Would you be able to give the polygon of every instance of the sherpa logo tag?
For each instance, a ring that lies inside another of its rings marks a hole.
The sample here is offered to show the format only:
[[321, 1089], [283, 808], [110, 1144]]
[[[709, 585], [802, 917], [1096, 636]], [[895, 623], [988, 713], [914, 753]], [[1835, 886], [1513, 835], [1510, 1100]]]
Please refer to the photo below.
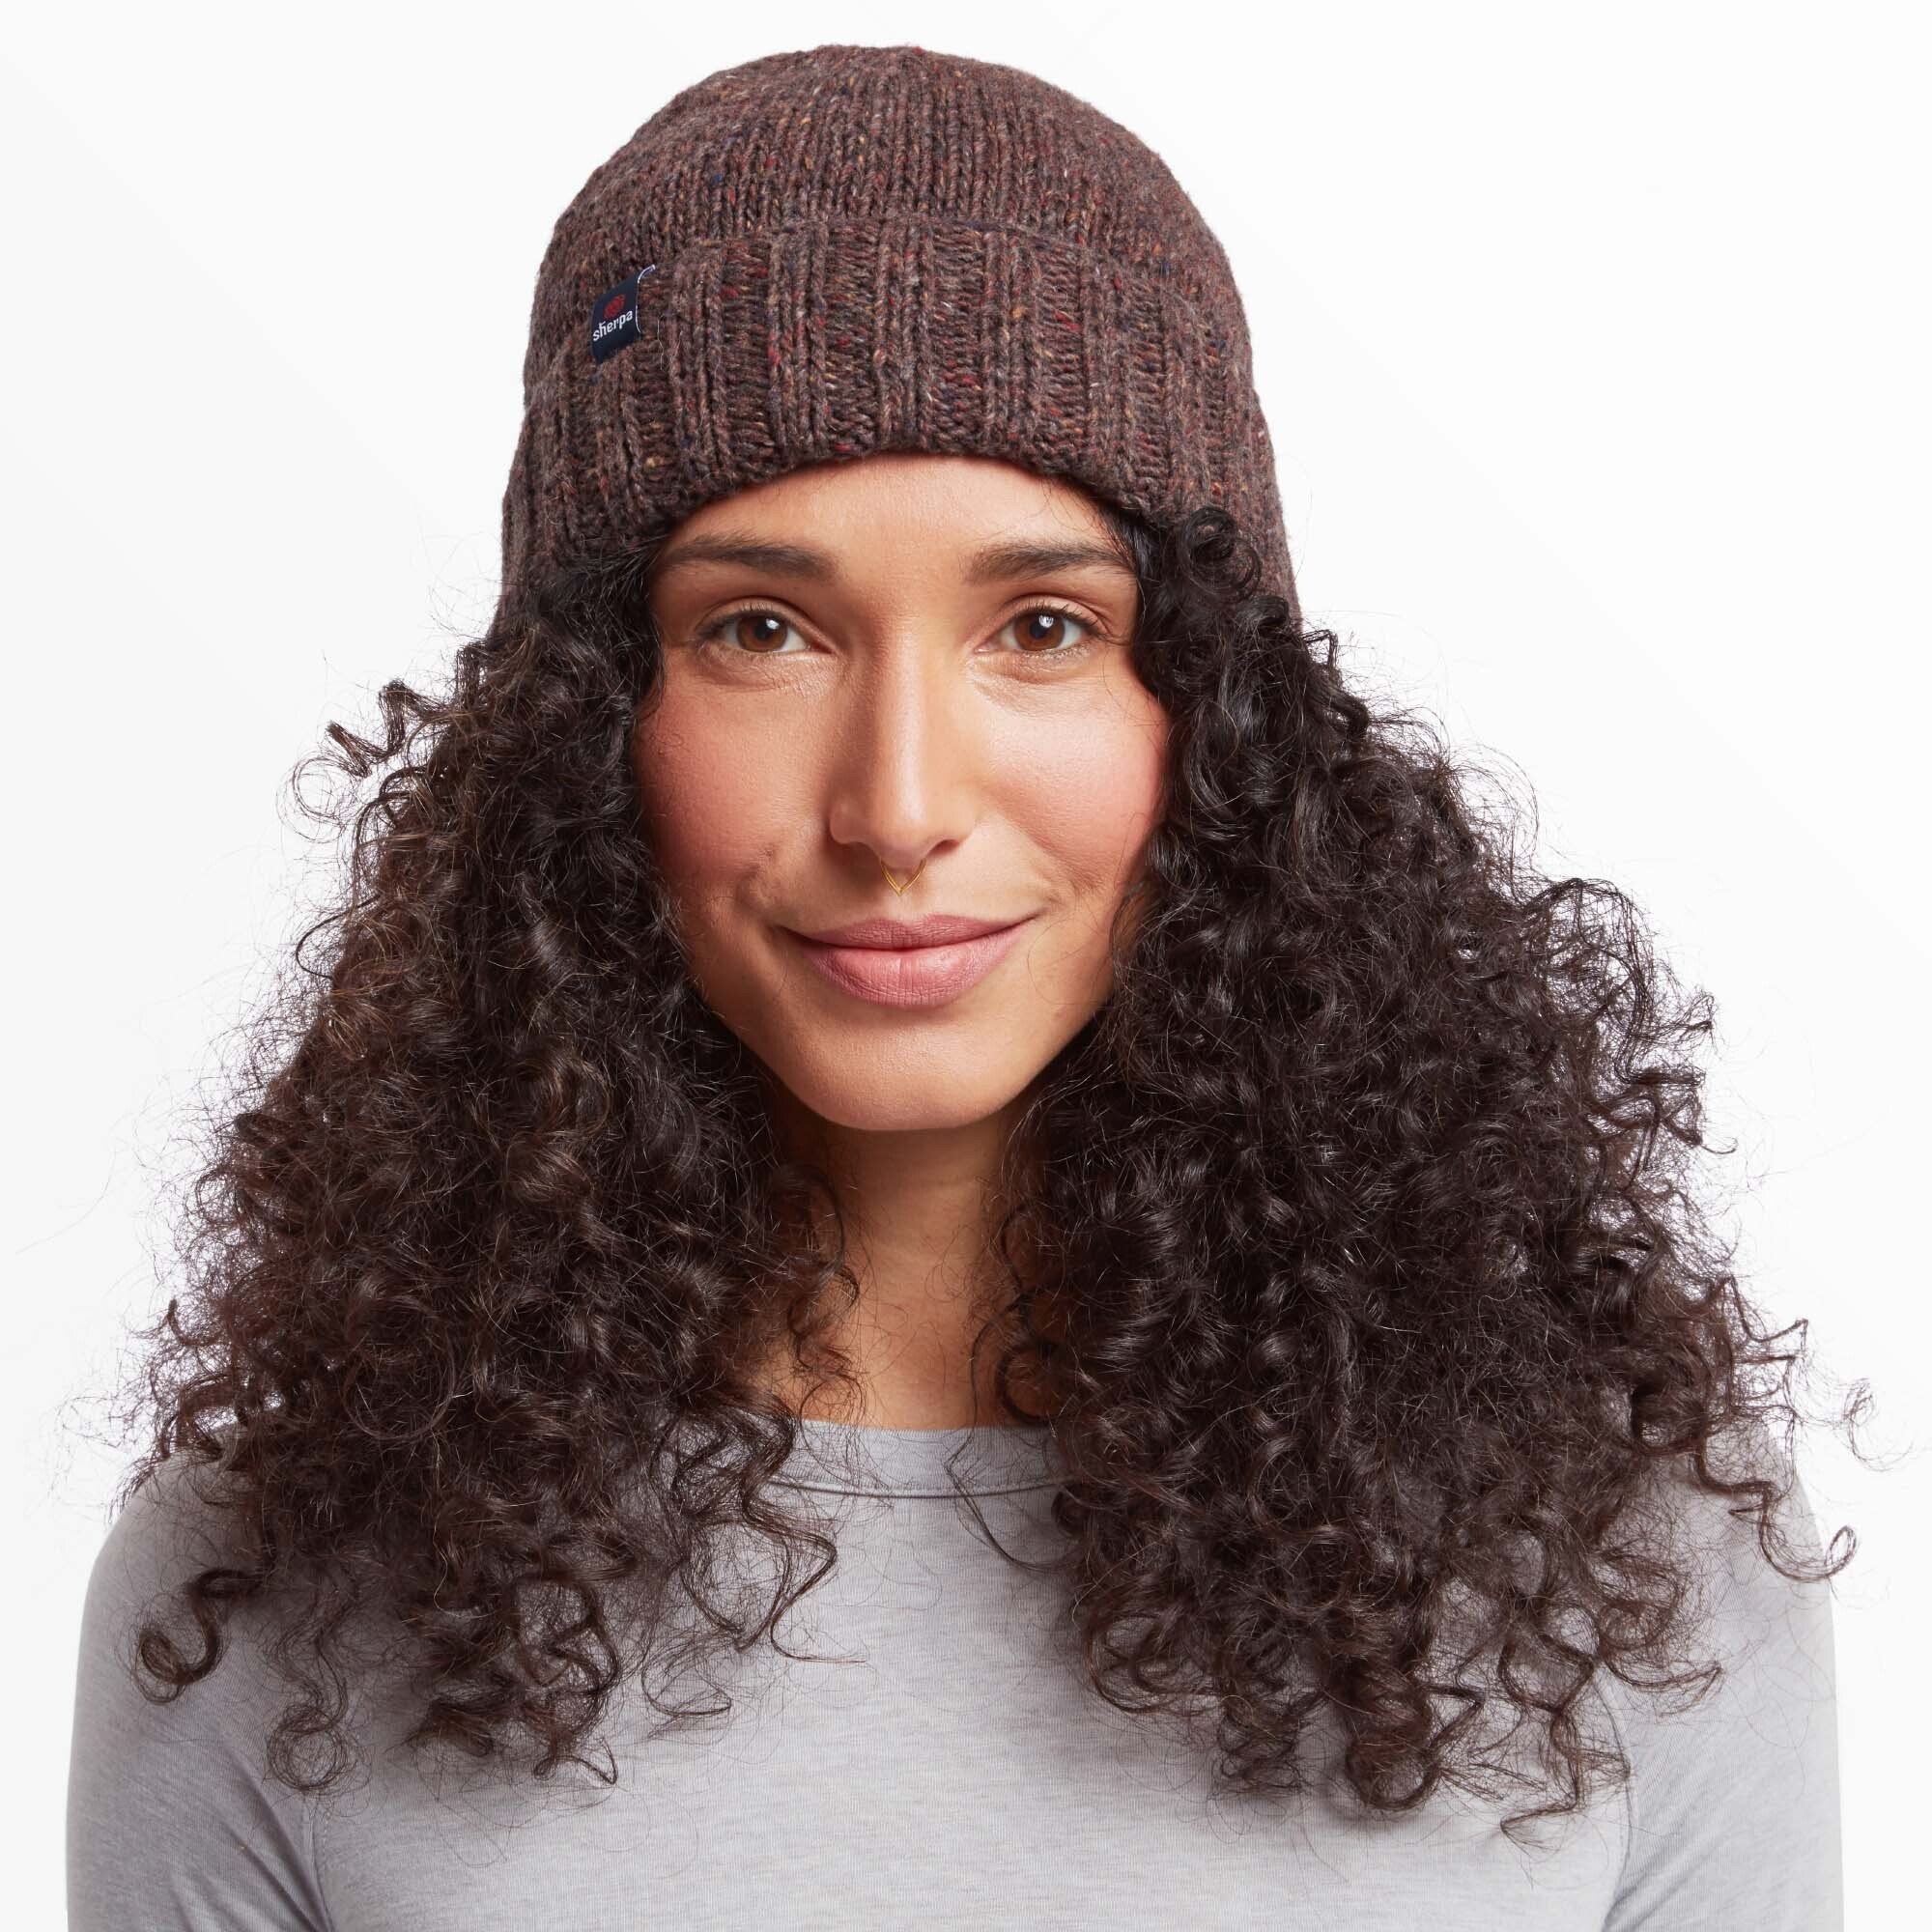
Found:
[[643, 280], [658, 271], [654, 263], [645, 267], [600, 298], [593, 306], [590, 329], [590, 345], [593, 356], [600, 364], [628, 345], [640, 339], [639, 291]]

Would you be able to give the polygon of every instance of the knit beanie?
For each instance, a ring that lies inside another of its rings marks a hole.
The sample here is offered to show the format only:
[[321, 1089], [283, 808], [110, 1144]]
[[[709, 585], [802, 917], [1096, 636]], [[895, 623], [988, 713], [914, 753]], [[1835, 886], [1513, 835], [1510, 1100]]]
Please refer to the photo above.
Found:
[[1253, 389], [1246, 320], [1223, 248], [1157, 154], [1087, 102], [1020, 70], [910, 46], [826, 45], [724, 69], [678, 93], [594, 171], [556, 223], [538, 273], [524, 375], [525, 409], [502, 510], [504, 597], [524, 598], [557, 565], [634, 548], [708, 501], [803, 466], [900, 449], [987, 456], [1069, 480], [1160, 526], [1204, 505], [1229, 510], [1258, 546], [1267, 588], [1298, 613], [1268, 434]]

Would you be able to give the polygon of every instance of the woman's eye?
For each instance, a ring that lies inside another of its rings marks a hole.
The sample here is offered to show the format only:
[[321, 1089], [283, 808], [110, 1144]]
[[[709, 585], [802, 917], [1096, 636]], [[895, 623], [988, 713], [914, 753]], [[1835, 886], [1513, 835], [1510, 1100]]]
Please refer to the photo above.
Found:
[[[1018, 655], [1034, 658], [1067, 658], [1084, 656], [1094, 648], [1100, 634], [1097, 626], [1078, 612], [1043, 605], [1019, 613], [1002, 626], [999, 635], [1014, 634], [1018, 642]], [[799, 654], [781, 647], [788, 633], [797, 638], [797, 628], [781, 613], [759, 606], [724, 611], [695, 636], [694, 642], [702, 648], [719, 640], [742, 655], [766, 658]], [[1068, 626], [1079, 635], [1068, 637]]]
[[[1055, 607], [1037, 607], [1018, 615], [1005, 628], [1016, 631], [1024, 654], [1036, 656], [1065, 656], [1079, 654], [1091, 646], [1096, 628], [1077, 613]], [[1069, 642], [1065, 632], [1069, 624], [1084, 635]]]
[[783, 633], [796, 630], [781, 613], [763, 609], [744, 609], [726, 612], [697, 634], [696, 641], [702, 644], [728, 633], [731, 642], [745, 650], [748, 655], [770, 656], [786, 654], [770, 647], [782, 639]]

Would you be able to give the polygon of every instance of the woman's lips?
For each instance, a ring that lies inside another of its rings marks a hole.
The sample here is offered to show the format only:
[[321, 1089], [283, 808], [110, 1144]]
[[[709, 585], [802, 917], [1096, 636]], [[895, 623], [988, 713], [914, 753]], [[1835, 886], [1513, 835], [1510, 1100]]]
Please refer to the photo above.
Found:
[[967, 941], [912, 949], [885, 949], [829, 945], [790, 934], [809, 959], [832, 982], [853, 996], [873, 1003], [903, 1008], [929, 1008], [947, 1004], [984, 978], [1008, 952], [1030, 922], [1024, 921]]

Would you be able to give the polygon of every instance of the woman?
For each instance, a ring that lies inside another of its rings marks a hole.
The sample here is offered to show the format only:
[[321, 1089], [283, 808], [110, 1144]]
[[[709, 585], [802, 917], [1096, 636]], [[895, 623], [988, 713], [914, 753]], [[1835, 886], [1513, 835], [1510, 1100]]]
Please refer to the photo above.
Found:
[[1299, 610], [1240, 304], [1221, 248], [1156, 156], [1089, 105], [1020, 71], [912, 48], [830, 46], [757, 60], [685, 89], [595, 173], [556, 227], [537, 283], [497, 611], [440, 698], [390, 685], [382, 741], [332, 733], [353, 775], [382, 774], [308, 987], [265, 1026], [260, 1084], [220, 1129], [186, 1229], [187, 1288], [148, 1339], [154, 1435], [94, 1572], [83, 1634], [69, 1813], [72, 1925], [1350, 1925], [1818, 1927], [1838, 1922], [1838, 1829], [1828, 1577], [1765, 1372], [1792, 1365], [1708, 1245], [1687, 1181], [1700, 1077], [1672, 1054], [1705, 1031], [1612, 887], [1532, 881], [1437, 752], [1351, 695]]

